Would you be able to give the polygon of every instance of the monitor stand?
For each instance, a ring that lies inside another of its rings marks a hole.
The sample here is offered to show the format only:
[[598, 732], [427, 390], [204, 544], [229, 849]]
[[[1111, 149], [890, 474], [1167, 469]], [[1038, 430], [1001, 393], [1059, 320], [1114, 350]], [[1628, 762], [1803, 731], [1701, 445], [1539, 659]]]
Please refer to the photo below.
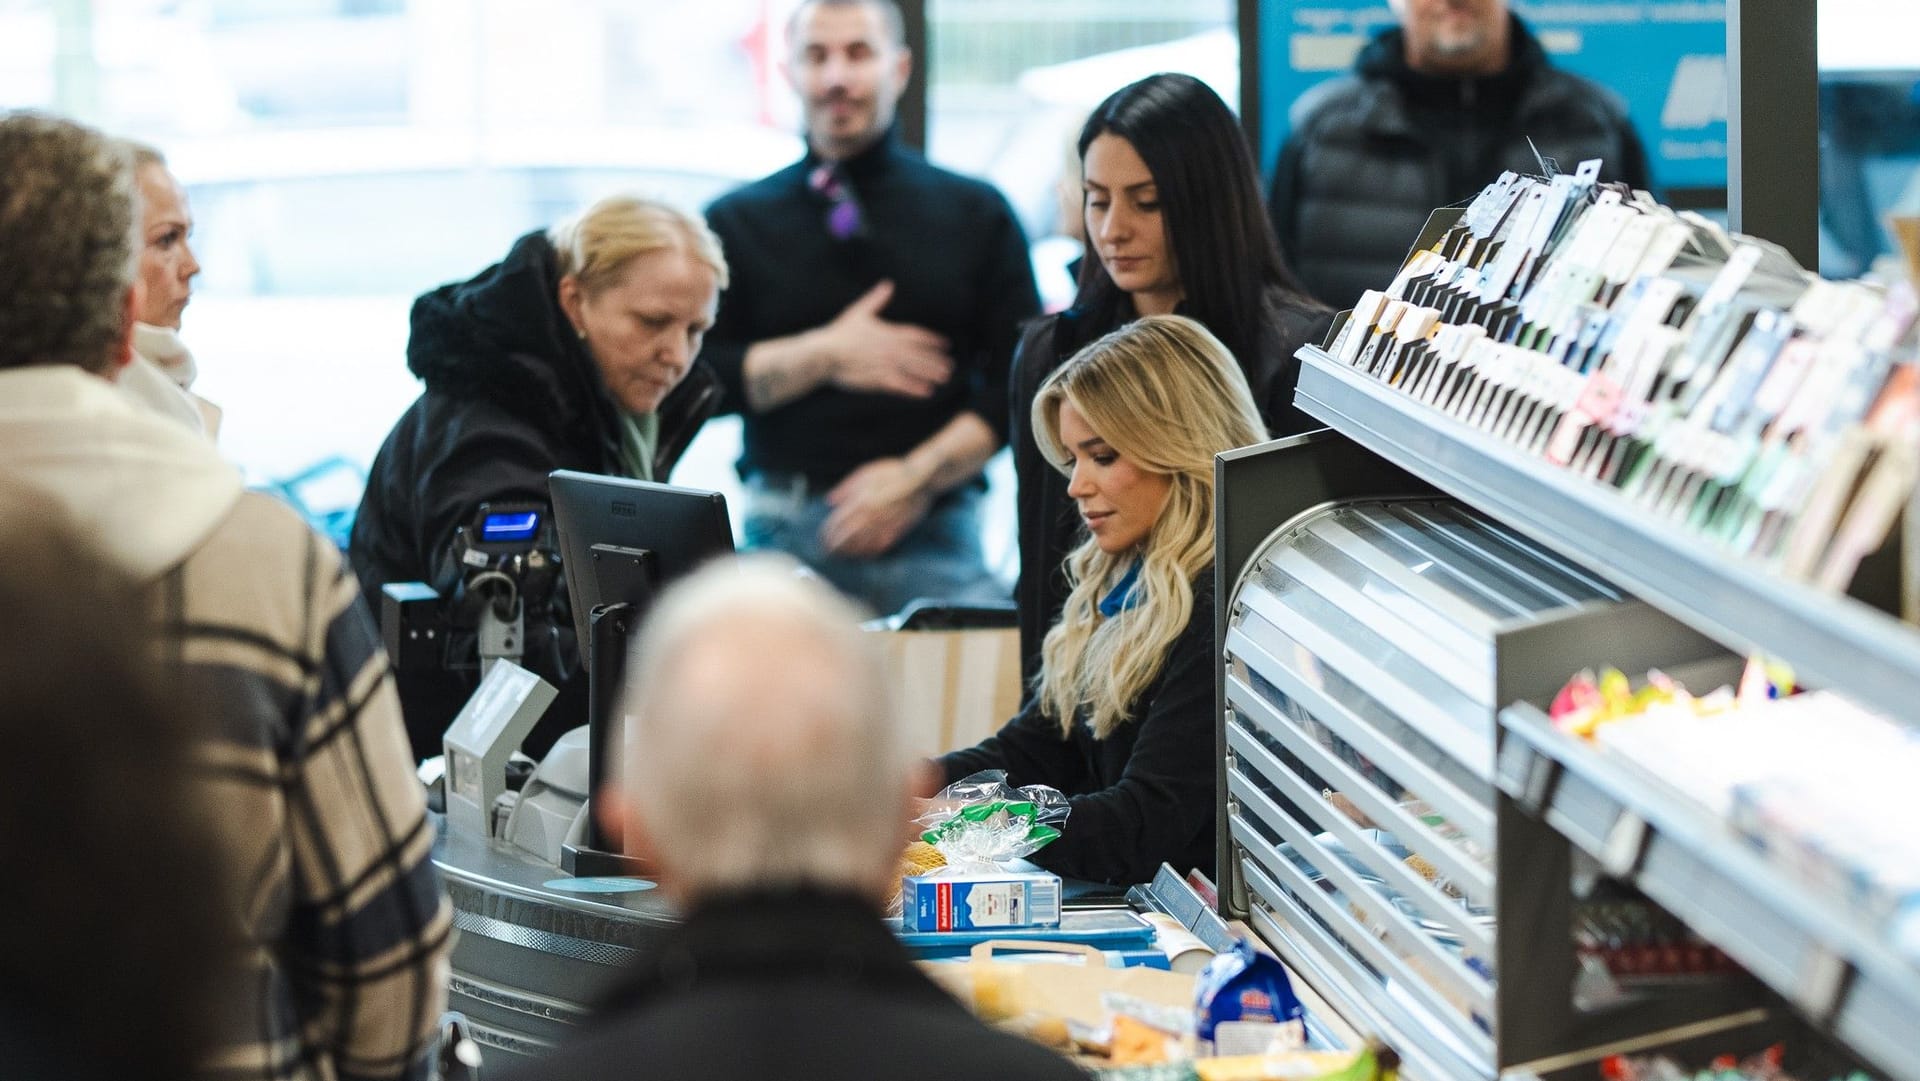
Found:
[[589, 677], [589, 804], [585, 846], [562, 845], [561, 869], [577, 877], [650, 877], [653, 872], [649, 862], [614, 850], [600, 825], [599, 801], [604, 798], [624, 744], [622, 701], [625, 662], [631, 634], [636, 631], [647, 601], [652, 586], [628, 582], [620, 592], [611, 594], [629, 599], [592, 608], [589, 619], [590, 641], [587, 662]]
[[653, 877], [652, 865], [647, 861], [620, 853], [563, 843], [561, 854], [561, 866], [563, 871], [576, 878], [622, 877], [649, 879]]

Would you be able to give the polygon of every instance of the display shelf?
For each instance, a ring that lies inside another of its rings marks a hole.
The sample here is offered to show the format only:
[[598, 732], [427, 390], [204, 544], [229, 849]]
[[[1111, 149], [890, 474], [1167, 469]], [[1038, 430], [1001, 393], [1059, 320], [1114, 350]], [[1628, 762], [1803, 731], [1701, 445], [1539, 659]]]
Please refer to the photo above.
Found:
[[1920, 700], [1920, 632], [1855, 600], [1832, 596], [1677, 531], [1671, 522], [1655, 517], [1611, 489], [1532, 457], [1426, 404], [1340, 364], [1319, 348], [1302, 348], [1297, 405], [1401, 469], [1461, 499], [1561, 554], [1590, 568], [1671, 615], [1735, 649], [1763, 652], [1790, 664], [1803, 682], [1843, 690], [1852, 700], [1892, 717], [1914, 719], [1911, 703]]
[[[1355, 769], [1279, 718], [1272, 705], [1247, 682], [1236, 677], [1228, 677], [1228, 704], [1282, 745], [1303, 764], [1340, 791], [1368, 818], [1397, 837], [1423, 839], [1432, 834], [1420, 819], [1380, 793]], [[1470, 898], [1486, 903], [1492, 897], [1492, 872], [1446, 842], [1427, 843], [1417, 840], [1426, 859], [1437, 867], [1442, 875]], [[1486, 834], [1492, 836], [1491, 822], [1485, 808], [1460, 797], [1452, 822], [1465, 822], [1470, 818], [1487, 818]], [[1356, 727], [1353, 731], [1373, 737], [1364, 742], [1350, 740], [1348, 744], [1367, 753], [1376, 746], [1395, 752], [1393, 745], [1368, 729]], [[1281, 685], [1284, 691], [1294, 693], [1294, 701], [1315, 702], [1305, 696], [1305, 683], [1289, 680]], [[1382, 755], [1371, 760], [1396, 765], [1402, 760]], [[1248, 652], [1253, 648], [1236, 639], [1229, 645]], [[1423, 777], [1411, 769], [1402, 769], [1398, 776]], [[1454, 807], [1453, 803], [1434, 803], [1436, 807]], [[1331, 710], [1315, 715], [1323, 718], [1332, 714]]]
[[[1488, 1079], [1519, 1057], [1652, 1030], [1695, 1016], [1713, 994], [1644, 996], [1603, 1013], [1581, 1014], [1529, 979], [1506, 986], [1507, 958], [1526, 976], [1541, 929], [1522, 919], [1519, 942], [1509, 942], [1495, 919], [1504, 846], [1494, 812], [1498, 704], [1547, 685], [1567, 657], [1619, 660], [1623, 655], [1651, 664], [1695, 660], [1721, 647], [1514, 530], [1453, 500], [1420, 493], [1384, 498], [1355, 494], [1307, 505], [1263, 457], [1244, 456], [1225, 466], [1221, 505], [1251, 523], [1265, 507], [1266, 534], [1227, 562], [1219, 686], [1224, 899], [1349, 1022], [1410, 1058], [1410, 1077]], [[1267, 447], [1261, 455], [1303, 466], [1332, 448], [1386, 464], [1361, 446], [1330, 434], [1315, 442]], [[1565, 897], [1548, 897], [1523, 913], [1564, 938], [1573, 924]], [[1532, 999], [1534, 1007], [1510, 1025], [1507, 998]], [[1571, 987], [1573, 952], [1567, 949], [1568, 974], [1550, 986]], [[1536, 825], [1561, 850], [1567, 842]]]
[[1769, 862], [1710, 813], [1647, 778], [1632, 767], [1557, 731], [1537, 708], [1520, 703], [1500, 713], [1503, 738], [1497, 768], [1497, 785], [1523, 810], [1538, 816], [1616, 877], [1631, 883], [1727, 952], [1813, 1023], [1900, 1081], [1920, 1081], [1920, 1056], [1914, 1055], [1912, 1030], [1920, 1017], [1920, 972], [1895, 954], [1880, 932], [1835, 910], [1837, 906]]
[[[1483, 959], [1492, 956], [1487, 926], [1469, 921], [1458, 906], [1395, 860], [1383, 859], [1378, 847], [1333, 815], [1320, 822], [1303, 821], [1281, 805], [1280, 799], [1298, 807], [1313, 796], [1247, 728], [1236, 726], [1228, 735], [1240, 767], [1230, 782], [1230, 797], [1266, 831], [1290, 846], [1290, 869], [1317, 872], [1322, 889], [1345, 898], [1335, 918], [1311, 902], [1307, 907], [1353, 933], [1354, 952], [1373, 966], [1430, 995], [1436, 1005], [1466, 1006], [1483, 1018], [1491, 1013], [1492, 990], [1488, 978], [1464, 964], [1461, 949]], [[1431, 912], [1432, 927], [1382, 897], [1405, 898]], [[1460, 1009], [1459, 1031], [1474, 1039], [1465, 1009]], [[1441, 934], [1458, 941], [1453, 950], [1441, 945]], [[1315, 834], [1315, 826], [1327, 827], [1325, 834]]]

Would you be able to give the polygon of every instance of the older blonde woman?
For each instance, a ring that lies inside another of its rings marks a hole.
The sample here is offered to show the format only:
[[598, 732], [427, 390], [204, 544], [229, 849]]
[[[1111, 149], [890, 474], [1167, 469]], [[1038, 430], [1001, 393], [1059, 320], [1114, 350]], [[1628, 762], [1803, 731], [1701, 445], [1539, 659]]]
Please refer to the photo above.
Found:
[[1030, 703], [992, 738], [939, 760], [949, 782], [981, 769], [1005, 769], [1012, 784], [1049, 784], [1070, 796], [1072, 808], [1061, 838], [1035, 856], [1036, 862], [1066, 876], [1122, 884], [1147, 881], [1161, 862], [1213, 870], [1216, 772], [1213, 708], [1213, 459], [1216, 453], [1264, 439], [1264, 427], [1239, 365], [1201, 324], [1180, 316], [1149, 316], [1111, 333], [1082, 349], [1043, 383], [1032, 408], [1032, 426], [1041, 451], [1062, 474], [1087, 532], [1065, 564], [1071, 588], [1061, 615], [1044, 639], [1041, 668]]
[[[426, 385], [424, 394], [401, 416], [376, 458], [352, 533], [349, 556], [376, 613], [383, 584], [423, 580], [450, 597], [461, 576], [449, 547], [456, 530], [471, 521], [482, 503], [547, 502], [547, 474], [561, 468], [662, 481], [719, 401], [718, 379], [695, 361], [729, 274], [717, 240], [700, 220], [661, 202], [625, 196], [602, 199], [556, 227], [522, 236], [503, 260], [470, 279], [427, 292], [413, 305], [407, 365]], [[585, 690], [562, 584], [551, 603], [527, 611], [524, 665], [562, 687], [563, 704], [548, 711], [555, 724], [536, 729], [526, 746], [537, 754], [584, 714]], [[444, 731], [476, 682], [469, 675], [400, 673], [401, 696], [416, 755], [436, 754]]]
[[217, 435], [222, 410], [191, 390], [197, 371], [196, 361], [180, 336], [183, 313], [192, 296], [192, 282], [201, 270], [191, 246], [193, 219], [187, 194], [159, 149], [128, 139], [122, 143], [133, 159], [138, 200], [138, 303], [133, 341], [135, 356], [117, 382], [122, 391], [147, 406], [210, 438]]

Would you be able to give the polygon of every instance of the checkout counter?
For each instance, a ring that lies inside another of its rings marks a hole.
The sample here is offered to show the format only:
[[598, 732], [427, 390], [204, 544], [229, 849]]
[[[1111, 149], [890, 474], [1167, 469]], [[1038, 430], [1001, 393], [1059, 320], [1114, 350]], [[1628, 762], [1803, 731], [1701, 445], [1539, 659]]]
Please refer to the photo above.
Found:
[[[593, 775], [587, 727], [566, 734], [536, 767], [512, 751], [553, 701], [553, 690], [522, 668], [495, 665], [447, 735], [435, 859], [453, 904], [455, 929], [449, 1008], [465, 1015], [467, 1036], [481, 1048], [488, 1067], [550, 1051], [618, 980], [637, 954], [673, 926], [677, 915], [640, 869], [587, 865], [580, 854], [593, 846], [585, 812]], [[922, 606], [868, 626], [872, 632], [889, 635], [886, 651], [898, 679], [916, 684], [911, 699], [927, 724], [914, 749], [926, 753], [971, 744], [997, 728], [1018, 698], [1018, 657], [1009, 611]], [[1130, 895], [1107, 885], [1067, 882], [1063, 891], [1070, 922], [1093, 920], [1092, 913], [1150, 909], [1173, 912], [1184, 928], [1209, 919], [1198, 931], [1217, 950], [1227, 934], [1208, 906], [1170, 870], [1153, 889], [1138, 888]]]
[[515, 748], [555, 699], [555, 689], [524, 669], [504, 663], [493, 666], [446, 734], [446, 752], [430, 803], [438, 813], [434, 858], [453, 906], [455, 930], [449, 1008], [466, 1016], [466, 1033], [491, 1067], [506, 1059], [540, 1056], [553, 1048], [590, 1010], [642, 950], [677, 920], [669, 905], [645, 878], [575, 874], [569, 855], [588, 845], [588, 794], [591, 790], [587, 727], [563, 735], [540, 763], [532, 765]]
[[[510, 750], [547, 707], [552, 691], [520, 668], [498, 666], [449, 733], [435, 858], [456, 913], [449, 1007], [466, 1017], [465, 1035], [481, 1048], [487, 1068], [548, 1053], [580, 1024], [636, 958], [676, 923], [677, 915], [659, 891], [641, 875], [573, 874], [578, 849], [587, 842], [584, 811], [590, 785], [586, 728], [569, 732], [533, 770]], [[1230, 945], [1230, 929], [1215, 913], [1209, 885], [1195, 886], [1164, 866], [1155, 882], [1129, 890], [1069, 880], [1063, 884], [1066, 933], [1120, 923], [1119, 913], [1157, 913], [1158, 925], [1190, 933], [1206, 946], [1177, 964], [1187, 972]], [[977, 666], [983, 653], [997, 653], [995, 634], [1013, 635], [979, 611], [923, 609], [872, 629], [897, 636], [888, 646], [904, 678], [925, 679], [930, 669]], [[922, 735], [926, 752], [970, 743], [999, 724], [998, 702], [973, 709], [946, 710]], [[1309, 1019], [1310, 1035], [1323, 1048], [1347, 1042], [1320, 1013]], [[1131, 962], [1161, 965], [1140, 940], [1129, 953]], [[1006, 678], [1017, 695], [1017, 651], [1008, 649]], [[909, 935], [909, 946], [922, 956], [948, 955], [924, 949]], [[923, 654], [948, 650], [947, 662]]]
[[[618, 746], [613, 680], [594, 680], [590, 725], [565, 734], [533, 769], [513, 751], [554, 702], [556, 690], [505, 656], [495, 656], [471, 699], [447, 731], [435, 858], [453, 905], [455, 929], [449, 1007], [466, 1017], [465, 1035], [478, 1045], [488, 1068], [551, 1052], [622, 977], [634, 960], [674, 926], [678, 916], [640, 868], [601, 853], [587, 811], [588, 796], [610, 765], [593, 751], [588, 732], [609, 731], [605, 745]], [[1009, 611], [920, 607], [869, 630], [894, 636], [886, 650], [913, 714], [929, 723], [913, 748], [926, 754], [971, 744], [998, 728], [1018, 700], [1018, 653]], [[1064, 882], [1063, 938], [1080, 928], [1124, 922], [1118, 912], [1157, 912], [1160, 927], [1205, 945], [1181, 960], [1185, 971], [1230, 948], [1232, 930], [1218, 917], [1210, 883], [1192, 883], [1165, 866], [1155, 881], [1124, 892], [1091, 883]], [[1308, 1037], [1318, 1047], [1353, 1046], [1352, 1036], [1306, 992]], [[594, 675], [618, 668], [625, 640], [604, 641], [609, 612], [596, 609], [589, 658]], [[1166, 967], [1141, 926], [1135, 949], [1110, 954], [1111, 961]], [[492, 562], [511, 561], [520, 550], [501, 549]], [[945, 689], [929, 704], [928, 689], [938, 683]], [[487, 537], [485, 511], [474, 535]]]
[[[487, 1068], [549, 1052], [588, 1017], [594, 1003], [612, 988], [635, 957], [674, 925], [677, 914], [650, 882], [640, 877], [573, 877], [558, 864], [519, 845], [510, 830], [495, 838], [464, 829], [455, 813], [440, 818], [441, 832], [434, 855], [453, 905], [456, 931], [448, 1007], [466, 1016], [466, 1035], [481, 1048]], [[1125, 892], [1089, 883], [1065, 883], [1066, 925], [1092, 925], [1116, 911], [1160, 912], [1199, 938], [1212, 953], [1226, 947], [1230, 931], [1198, 892], [1168, 867], [1154, 883]], [[1322, 1047], [1341, 1042], [1320, 1020], [1309, 1019], [1309, 1029]], [[534, 798], [553, 799], [552, 783], [535, 776], [521, 793], [542, 787]], [[573, 744], [571, 736], [555, 749], [561, 755]]]
[[[468, 1018], [468, 1036], [480, 1045], [490, 1068], [505, 1060], [544, 1055], [587, 1017], [592, 1003], [607, 992], [639, 951], [673, 925], [676, 915], [648, 882], [568, 878], [559, 867], [499, 843], [455, 832], [443, 832], [434, 854], [454, 908], [455, 940], [448, 1007]], [[623, 887], [614, 892], [593, 885], [611, 881]]]
[[[465, 1014], [467, 1036], [481, 1047], [488, 1071], [513, 1061], [547, 1054], [588, 1017], [593, 1003], [612, 988], [635, 956], [675, 923], [675, 912], [645, 879], [569, 878], [561, 868], [502, 842], [444, 829], [434, 854], [454, 907], [456, 930], [448, 1008]], [[1121, 894], [1088, 884], [1067, 884], [1068, 924], [1114, 911], [1156, 912], [1196, 936], [1212, 953], [1227, 948], [1232, 930], [1190, 884], [1165, 866], [1156, 881]], [[1309, 1044], [1323, 1048], [1351, 1046], [1354, 1036], [1296, 979], [1296, 991], [1306, 1003]]]

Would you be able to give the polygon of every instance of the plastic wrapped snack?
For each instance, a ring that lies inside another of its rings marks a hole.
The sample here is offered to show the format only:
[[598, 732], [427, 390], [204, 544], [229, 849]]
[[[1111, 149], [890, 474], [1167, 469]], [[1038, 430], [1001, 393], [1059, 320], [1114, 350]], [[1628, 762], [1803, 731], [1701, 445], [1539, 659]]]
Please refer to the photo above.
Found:
[[[1264, 1050], [1272, 1046], [1295, 1047], [1304, 1042], [1303, 1011], [1280, 961], [1254, 948], [1248, 938], [1235, 937], [1233, 950], [1216, 955], [1202, 972], [1196, 984], [1197, 1036], [1215, 1054], [1235, 1054], [1250, 1050]], [[1222, 1029], [1232, 1030], [1234, 1038], [1229, 1041]]]
[[928, 803], [928, 810], [914, 821], [922, 828], [921, 839], [938, 851], [947, 864], [943, 874], [974, 874], [1005, 869], [1014, 861], [1026, 858], [1060, 836], [1057, 827], [1070, 813], [1067, 798], [1055, 788], [1037, 785], [1016, 789], [1007, 784], [1004, 770], [981, 771], [950, 785]]

